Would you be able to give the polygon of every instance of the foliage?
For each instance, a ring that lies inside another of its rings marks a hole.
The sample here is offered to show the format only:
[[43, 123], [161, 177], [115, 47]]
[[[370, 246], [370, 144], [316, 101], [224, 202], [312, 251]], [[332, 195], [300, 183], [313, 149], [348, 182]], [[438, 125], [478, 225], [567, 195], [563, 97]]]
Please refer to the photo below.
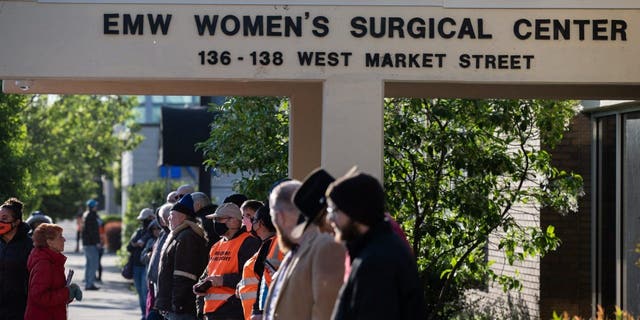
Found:
[[30, 168], [32, 188], [36, 191], [30, 205], [33, 209], [41, 210], [54, 217], [70, 218], [76, 212], [76, 208], [82, 207], [87, 198], [96, 198], [101, 192], [101, 176], [113, 177], [112, 166], [119, 159], [122, 152], [133, 149], [142, 138], [134, 132], [138, 129], [133, 122], [134, 116], [133, 109], [136, 104], [135, 98], [129, 98], [117, 96], [103, 96], [73, 95], [71, 96], [60, 96], [54, 101], [48, 101], [47, 96], [33, 96], [31, 102], [21, 111], [21, 117], [27, 128], [29, 157], [33, 163]]
[[485, 254], [491, 233], [500, 236], [497, 245], [504, 253], [510, 264], [553, 250], [560, 244], [552, 226], [543, 231], [536, 225], [520, 225], [515, 215], [526, 214], [518, 205], [526, 204], [539, 212], [540, 207], [548, 206], [564, 213], [576, 210], [577, 197], [581, 194], [582, 180], [580, 176], [562, 171], [552, 166], [550, 153], [540, 148], [541, 141], [550, 150], [560, 141], [575, 111], [575, 103], [570, 101], [513, 100], [414, 99], [388, 99], [385, 104], [385, 187], [389, 207], [406, 231], [418, 259], [419, 269], [431, 318], [447, 318], [459, 311], [464, 290], [491, 280], [499, 282], [504, 290], [519, 289], [521, 285], [517, 278], [495, 273]]
[[30, 173], [28, 169], [31, 161], [28, 156], [27, 141], [27, 132], [26, 127], [19, 116], [21, 111], [29, 101], [25, 95], [8, 94], [4, 94], [0, 92], [0, 173], [2, 182], [0, 185], [0, 201], [4, 201], [10, 197], [16, 197], [28, 203], [29, 198], [33, 195], [33, 191], [29, 186], [30, 178]]
[[224, 173], [241, 173], [243, 177], [234, 183], [234, 190], [246, 194], [249, 198], [264, 199], [272, 183], [287, 176], [288, 160], [288, 126], [289, 120], [288, 109], [289, 105], [288, 100], [274, 97], [234, 97], [227, 100], [224, 104], [212, 106], [210, 110], [219, 114], [211, 126], [210, 137], [205, 142], [198, 144], [198, 148], [203, 150], [206, 165], [217, 169]]
[[123, 244], [125, 245], [133, 233], [140, 225], [136, 218], [142, 209], [147, 208], [157, 209], [164, 204], [166, 200], [166, 196], [170, 191], [175, 190], [181, 185], [185, 183], [179, 181], [167, 180], [153, 180], [133, 185], [127, 188], [129, 196], [123, 219], [124, 230], [123, 237], [125, 240]]
[[[611, 318], [605, 314], [604, 308], [599, 305], [597, 305], [596, 320], [636, 320], [636, 319], [640, 320], [640, 317], [636, 318], [631, 314], [623, 310], [616, 306], [614, 311], [613, 318]], [[557, 314], [554, 310], [552, 318], [554, 320], [582, 320], [583, 318], [576, 316], [570, 316], [568, 312], [562, 312], [561, 314]]]

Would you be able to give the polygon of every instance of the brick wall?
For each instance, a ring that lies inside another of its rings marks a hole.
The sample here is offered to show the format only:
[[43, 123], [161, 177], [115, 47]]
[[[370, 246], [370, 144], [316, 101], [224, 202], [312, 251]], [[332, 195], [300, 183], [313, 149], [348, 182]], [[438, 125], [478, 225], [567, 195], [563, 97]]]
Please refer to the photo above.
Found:
[[580, 114], [573, 119], [570, 130], [565, 136], [562, 142], [552, 153], [553, 164], [561, 169], [579, 174], [583, 177], [585, 196], [579, 200], [579, 212], [563, 216], [549, 210], [543, 210], [541, 214], [541, 224], [544, 229], [549, 225], [555, 226], [556, 233], [563, 242], [557, 251], [548, 254], [540, 260], [540, 311], [541, 319], [550, 319], [553, 311], [565, 311], [586, 318], [591, 317], [591, 267], [590, 250], [591, 240], [590, 235], [591, 225], [591, 156], [592, 126], [588, 115]]

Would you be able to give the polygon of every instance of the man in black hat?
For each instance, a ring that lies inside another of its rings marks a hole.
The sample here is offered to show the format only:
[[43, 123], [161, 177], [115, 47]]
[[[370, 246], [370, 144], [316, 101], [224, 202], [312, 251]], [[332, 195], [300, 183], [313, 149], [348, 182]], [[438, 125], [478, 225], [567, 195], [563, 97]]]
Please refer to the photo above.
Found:
[[195, 295], [192, 291], [192, 287], [197, 281], [198, 277], [206, 266], [208, 257], [204, 230], [197, 224], [193, 201], [191, 194], [186, 194], [172, 207], [169, 216], [169, 226], [171, 231], [164, 245], [159, 265], [158, 278], [158, 293], [155, 306], [169, 320], [196, 319]]
[[329, 319], [333, 308], [338, 291], [343, 282], [345, 254], [345, 247], [333, 241], [332, 235], [320, 232], [316, 219], [325, 206], [323, 193], [327, 186], [333, 179], [323, 170], [318, 170], [309, 176], [302, 185], [297, 181], [287, 181], [275, 187], [270, 196], [270, 207], [272, 219], [277, 230], [279, 243], [283, 249], [288, 251], [269, 290], [265, 306], [264, 319]]
[[425, 319], [423, 291], [419, 284], [416, 262], [410, 250], [397, 234], [393, 232], [389, 223], [385, 221], [384, 208], [384, 193], [381, 185], [377, 179], [364, 173], [349, 173], [331, 184], [326, 192], [328, 205], [328, 216], [336, 232], [337, 237], [346, 243], [351, 260], [351, 270], [347, 280], [342, 288], [331, 319], [408, 319]]

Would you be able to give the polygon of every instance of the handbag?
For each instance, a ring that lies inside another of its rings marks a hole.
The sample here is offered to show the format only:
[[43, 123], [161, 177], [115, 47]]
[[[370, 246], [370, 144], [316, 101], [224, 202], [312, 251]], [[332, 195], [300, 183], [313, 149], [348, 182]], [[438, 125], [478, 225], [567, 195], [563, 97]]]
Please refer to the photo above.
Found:
[[124, 266], [121, 272], [121, 274], [124, 278], [129, 280], [133, 279], [133, 264], [131, 260], [131, 256], [128, 257], [127, 262]]

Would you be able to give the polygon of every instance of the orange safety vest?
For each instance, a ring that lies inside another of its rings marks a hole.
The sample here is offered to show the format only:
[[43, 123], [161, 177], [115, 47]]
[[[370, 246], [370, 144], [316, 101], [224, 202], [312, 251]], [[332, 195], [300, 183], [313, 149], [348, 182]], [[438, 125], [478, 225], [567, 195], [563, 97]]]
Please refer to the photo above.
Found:
[[250, 320], [251, 315], [253, 306], [256, 300], [259, 284], [259, 280], [257, 275], [254, 271], [255, 264], [258, 257], [258, 252], [246, 261], [246, 262], [243, 268], [242, 279], [238, 284], [238, 295], [242, 302], [244, 314], [246, 320]]
[[264, 276], [267, 287], [269, 287], [271, 283], [273, 275], [278, 269], [284, 257], [284, 253], [279, 249], [278, 241], [274, 238], [271, 243], [270, 249], [265, 262]]
[[[238, 273], [238, 255], [240, 247], [246, 238], [251, 236], [248, 232], [245, 232], [235, 238], [225, 241], [221, 239], [213, 245], [210, 251], [210, 258], [207, 267], [207, 275], [210, 276], [216, 275], [220, 276], [227, 274]], [[235, 294], [235, 288], [221, 287], [212, 287], [206, 292], [204, 308], [204, 313], [210, 313], [214, 312], [226, 302], [226, 300]]]

